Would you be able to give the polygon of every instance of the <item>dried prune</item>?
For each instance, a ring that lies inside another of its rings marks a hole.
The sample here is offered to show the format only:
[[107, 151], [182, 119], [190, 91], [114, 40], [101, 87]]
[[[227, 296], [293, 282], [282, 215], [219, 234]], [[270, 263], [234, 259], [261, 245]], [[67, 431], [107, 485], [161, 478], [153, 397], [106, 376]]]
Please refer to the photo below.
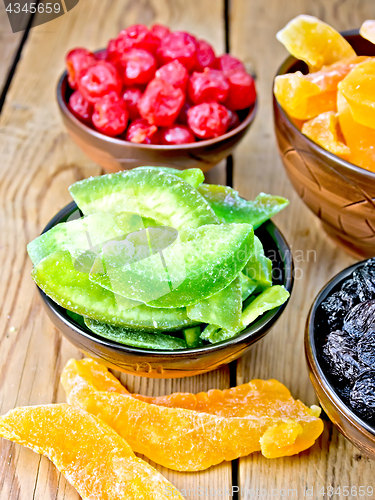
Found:
[[329, 326], [333, 329], [340, 329], [342, 326], [344, 317], [354, 304], [354, 298], [348, 295], [341, 290], [336, 292], [326, 299], [321, 305], [321, 307], [324, 312], [326, 316], [326, 320]]
[[323, 348], [323, 354], [324, 358], [330, 367], [331, 374], [338, 378], [341, 381], [349, 381], [352, 385], [362, 370], [357, 360], [355, 359], [356, 351], [355, 341], [344, 332], [340, 331], [334, 331], [329, 334], [327, 338], [327, 342]]
[[358, 357], [359, 361], [363, 363], [369, 367], [375, 369], [375, 331], [371, 331], [364, 335], [358, 343], [357, 349]]
[[350, 394], [350, 402], [353, 408], [363, 417], [367, 419], [371, 419], [375, 417], [375, 370], [370, 370], [363, 373], [357, 380]]
[[375, 297], [375, 269], [370, 265], [366, 265], [361, 268], [353, 272], [353, 279], [358, 282], [358, 297], [361, 302], [367, 300], [371, 299]]
[[358, 304], [352, 309], [349, 312], [344, 319], [344, 330], [348, 332], [352, 337], [359, 338], [363, 335], [370, 331], [375, 329], [375, 300], [367, 300]]

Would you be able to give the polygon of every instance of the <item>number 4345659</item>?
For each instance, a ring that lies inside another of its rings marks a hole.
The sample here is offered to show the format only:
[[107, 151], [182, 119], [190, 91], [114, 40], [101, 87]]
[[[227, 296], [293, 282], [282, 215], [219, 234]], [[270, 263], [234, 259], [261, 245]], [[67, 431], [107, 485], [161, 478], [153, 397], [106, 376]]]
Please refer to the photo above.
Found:
[[23, 12], [32, 14], [37, 12], [40, 13], [59, 13], [61, 7], [60, 3], [30, 3], [31, 4], [26, 3], [21, 9], [20, 3], [9, 3], [6, 9], [7, 12], [14, 13], [19, 13]]

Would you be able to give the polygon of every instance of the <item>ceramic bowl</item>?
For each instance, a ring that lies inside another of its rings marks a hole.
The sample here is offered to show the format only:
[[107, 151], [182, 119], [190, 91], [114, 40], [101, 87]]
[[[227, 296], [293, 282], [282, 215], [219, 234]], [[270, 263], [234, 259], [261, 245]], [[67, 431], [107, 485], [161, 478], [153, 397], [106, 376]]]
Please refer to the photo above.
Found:
[[136, 144], [116, 138], [109, 137], [80, 122], [70, 111], [67, 104], [72, 91], [67, 83], [67, 72], [63, 72], [57, 86], [57, 101], [64, 125], [75, 143], [94, 161], [100, 165], [109, 173], [145, 165], [162, 166], [167, 166], [181, 169], [197, 167], [205, 172], [230, 155], [249, 129], [256, 115], [256, 104], [249, 109], [240, 112], [241, 123], [234, 129], [221, 136], [213, 139], [198, 141], [194, 143], [181, 145], [158, 145]]
[[371, 459], [375, 459], [375, 428], [364, 421], [349, 408], [342, 399], [339, 392], [335, 389], [334, 382], [327, 370], [324, 361], [321, 356], [322, 346], [328, 331], [321, 327], [319, 316], [319, 306], [326, 298], [334, 292], [340, 289], [345, 280], [352, 274], [354, 270], [362, 266], [365, 262], [360, 262], [345, 269], [336, 275], [319, 293], [313, 303], [307, 321], [305, 333], [305, 352], [311, 380], [315, 391], [321, 404], [329, 418], [342, 434], [358, 448], [362, 452]]
[[[276, 136], [281, 158], [289, 178], [300, 197], [311, 210], [321, 219], [325, 231], [338, 243], [344, 246], [346, 250], [357, 255], [368, 258], [375, 255], [375, 173], [356, 166], [330, 153], [302, 134], [282, 109], [274, 97], [274, 119]], [[358, 55], [368, 55], [375, 56], [375, 45], [359, 36], [358, 32], [346, 32], [345, 37], [353, 47]], [[290, 56], [281, 66], [277, 74], [280, 75], [300, 70], [306, 74], [307, 70], [306, 64]]]
[[[68, 316], [65, 309], [59, 306], [39, 289], [43, 305], [48, 315], [54, 324], [63, 334], [66, 338], [86, 355], [93, 358], [111, 368], [132, 374], [155, 378], [172, 378], [196, 375], [213, 370], [236, 359], [246, 352], [253, 344], [266, 335], [285, 309], [286, 303], [279, 307], [266, 313], [245, 330], [232, 339], [213, 345], [176, 351], [151, 350], [129, 347], [96, 335], [89, 330], [81, 326]], [[273, 261], [274, 284], [283, 284], [290, 293], [293, 285], [293, 263], [291, 251], [284, 237], [272, 222], [268, 221], [255, 232], [264, 244], [265, 252]], [[64, 222], [78, 210], [76, 204], [72, 202], [60, 211], [49, 223], [43, 232], [47, 231], [58, 223]]]

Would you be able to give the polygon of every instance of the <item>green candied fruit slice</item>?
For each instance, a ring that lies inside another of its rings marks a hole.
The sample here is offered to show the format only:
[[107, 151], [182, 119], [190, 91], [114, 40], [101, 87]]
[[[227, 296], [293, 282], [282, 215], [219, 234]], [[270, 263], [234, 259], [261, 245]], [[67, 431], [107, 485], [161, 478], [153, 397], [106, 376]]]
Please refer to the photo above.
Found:
[[168, 173], [147, 168], [139, 168], [128, 171], [124, 171], [113, 174], [109, 174], [80, 181], [72, 185], [69, 189], [71, 195], [84, 214], [89, 214], [97, 212], [106, 212], [113, 213], [127, 211], [138, 213], [142, 216], [154, 219], [161, 224], [179, 229], [190, 227], [195, 228], [208, 224], [218, 224], [218, 219], [209, 204], [198, 191], [182, 179]]
[[217, 325], [212, 324], [208, 324], [201, 334], [201, 339], [211, 342], [211, 339], [213, 336], [215, 334], [219, 331], [221, 331], [221, 328]]
[[256, 289], [258, 285], [255, 281], [246, 276], [243, 272], [240, 272], [239, 276], [241, 287], [242, 302], [243, 301], [245, 301]]
[[[58, 250], [68, 250], [75, 259], [84, 258], [93, 254], [99, 253], [102, 245], [106, 242], [123, 236], [123, 229], [117, 225], [113, 215], [106, 213], [97, 213], [90, 216], [58, 224], [45, 233], [35, 239], [26, 246], [30, 257], [34, 265], [36, 265], [47, 256]], [[134, 214], [138, 218], [138, 222], [141, 221], [139, 215]], [[124, 213], [123, 218], [125, 219]]]
[[197, 168], [193, 168], [182, 170], [166, 167], [148, 166], [146, 167], [137, 167], [140, 169], [144, 168], [151, 169], [155, 171], [159, 171], [171, 174], [181, 178], [192, 186], [192, 187], [197, 188], [205, 181], [205, 177], [201, 169]]
[[66, 251], [58, 251], [44, 258], [32, 271], [32, 277], [39, 287], [58, 304], [64, 308], [86, 317], [105, 323], [148, 332], [161, 331], [175, 331], [198, 324], [188, 317], [185, 308], [175, 309], [155, 309], [139, 303], [114, 294], [90, 281], [88, 272], [80, 272], [75, 269], [71, 255]]
[[180, 232], [175, 242], [166, 248], [143, 259], [134, 261], [130, 256], [129, 247], [126, 242], [113, 242], [103, 247], [102, 254], [102, 265], [97, 273], [95, 265], [89, 279], [101, 286], [129, 299], [143, 302], [155, 308], [183, 307], [207, 298], [219, 292], [235, 279], [253, 252], [253, 230], [250, 224], [222, 224], [202, 226], [194, 230], [190, 229]]
[[201, 330], [200, 326], [196, 326], [188, 329], [184, 329], [183, 332], [184, 337], [188, 348], [190, 348], [199, 347], [203, 345], [203, 343], [200, 337], [201, 331]]
[[82, 316], [71, 311], [67, 310], [66, 311], [67, 315], [72, 319], [78, 324], [82, 327], [85, 327], [85, 318]]
[[254, 252], [244, 267], [243, 272], [247, 277], [256, 282], [260, 289], [261, 290], [268, 287], [272, 286], [272, 261], [265, 256], [263, 246], [261, 242], [257, 236], [254, 236]]
[[121, 327], [110, 325], [86, 318], [85, 321], [87, 327], [96, 334], [107, 339], [112, 340], [125, 345], [139, 348], [165, 350], [175, 350], [186, 349], [188, 346], [184, 340], [167, 334], [157, 333], [149, 333], [136, 331]]
[[283, 197], [260, 193], [254, 201], [248, 201], [240, 197], [237, 191], [228, 186], [202, 184], [198, 190], [209, 203], [221, 222], [233, 223], [248, 223], [253, 225], [254, 229], [256, 229], [269, 219], [275, 215], [289, 204], [289, 201]]
[[240, 279], [238, 275], [234, 281], [225, 288], [216, 294], [195, 304], [187, 307], [187, 314], [191, 319], [205, 323], [217, 325], [222, 328], [231, 329], [238, 329], [241, 324], [242, 302], [242, 292]]
[[213, 343], [215, 343], [230, 339], [239, 333], [245, 328], [256, 320], [260, 316], [266, 312], [280, 306], [286, 302], [291, 294], [281, 285], [275, 285], [265, 290], [247, 305], [241, 315], [241, 328], [235, 331], [223, 329], [211, 329], [206, 333], [207, 327], [203, 333], [204, 337], [200, 337]]

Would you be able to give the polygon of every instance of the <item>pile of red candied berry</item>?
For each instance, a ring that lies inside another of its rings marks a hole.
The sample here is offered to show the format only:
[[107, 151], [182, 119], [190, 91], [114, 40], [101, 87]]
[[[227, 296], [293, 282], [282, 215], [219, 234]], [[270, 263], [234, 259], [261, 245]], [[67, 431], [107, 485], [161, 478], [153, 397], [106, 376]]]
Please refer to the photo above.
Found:
[[136, 143], [169, 145], [191, 143], [197, 140], [208, 139], [220, 136], [239, 125], [241, 111], [251, 107], [257, 98], [253, 78], [246, 72], [244, 63], [227, 53], [217, 57], [210, 44], [182, 31], [171, 31], [166, 26], [154, 25], [149, 29], [143, 25], [134, 25], [122, 31], [116, 39], [110, 40], [106, 50], [95, 54], [83, 48], [77, 48], [69, 52], [66, 57], [69, 86], [73, 91], [69, 99], [69, 109], [81, 121], [106, 135]]

